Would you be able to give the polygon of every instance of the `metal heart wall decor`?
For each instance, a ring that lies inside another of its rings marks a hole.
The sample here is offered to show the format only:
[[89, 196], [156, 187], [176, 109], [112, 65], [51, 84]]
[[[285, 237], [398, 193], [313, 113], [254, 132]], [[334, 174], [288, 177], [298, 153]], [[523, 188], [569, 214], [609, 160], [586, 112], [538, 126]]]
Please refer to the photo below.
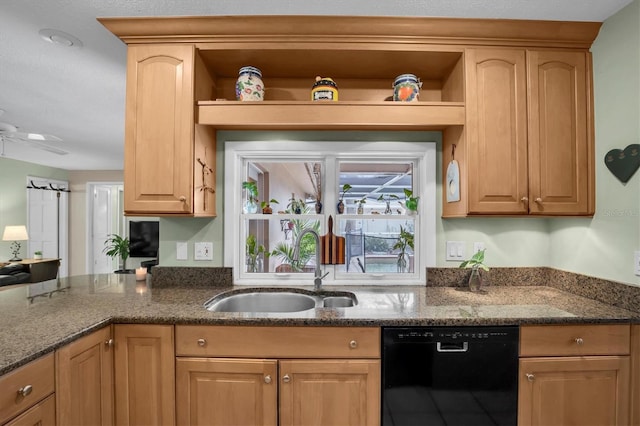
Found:
[[620, 149], [612, 149], [606, 154], [604, 160], [605, 164], [612, 174], [618, 178], [622, 182], [626, 184], [640, 166], [640, 144], [631, 144], [622, 150]]

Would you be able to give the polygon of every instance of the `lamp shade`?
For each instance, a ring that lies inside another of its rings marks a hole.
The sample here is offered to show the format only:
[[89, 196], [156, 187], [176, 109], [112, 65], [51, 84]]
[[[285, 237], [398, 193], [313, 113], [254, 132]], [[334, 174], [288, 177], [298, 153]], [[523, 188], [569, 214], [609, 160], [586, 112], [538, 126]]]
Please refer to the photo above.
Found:
[[26, 226], [22, 225], [15, 226], [7, 226], [5, 227], [2, 239], [4, 241], [20, 241], [29, 239], [27, 231]]

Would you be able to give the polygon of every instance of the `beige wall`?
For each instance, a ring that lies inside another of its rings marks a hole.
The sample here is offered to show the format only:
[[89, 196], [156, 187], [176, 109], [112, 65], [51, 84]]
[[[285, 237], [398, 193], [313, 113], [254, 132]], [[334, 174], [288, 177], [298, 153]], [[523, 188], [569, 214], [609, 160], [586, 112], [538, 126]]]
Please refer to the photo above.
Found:
[[70, 249], [69, 276], [86, 274], [87, 248], [86, 244], [87, 228], [87, 183], [92, 182], [107, 182], [112, 183], [123, 182], [123, 171], [69, 171], [69, 180], [71, 192], [70, 196], [69, 217], [69, 245]]

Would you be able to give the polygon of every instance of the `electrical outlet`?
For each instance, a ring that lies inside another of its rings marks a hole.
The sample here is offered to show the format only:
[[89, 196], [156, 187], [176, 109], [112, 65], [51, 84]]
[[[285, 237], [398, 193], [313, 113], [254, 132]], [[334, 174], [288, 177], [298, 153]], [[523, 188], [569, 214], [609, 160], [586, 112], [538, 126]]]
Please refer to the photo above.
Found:
[[640, 251], [635, 251], [634, 254], [634, 271], [635, 275], [640, 276]]
[[446, 241], [446, 261], [461, 261], [465, 260], [465, 241]]
[[474, 254], [482, 250], [485, 250], [486, 247], [484, 242], [474, 242], [473, 248], [473, 252]]
[[194, 245], [194, 260], [213, 260], [213, 242], [195, 242]]
[[186, 242], [176, 242], [176, 260], [188, 260], [188, 243]]

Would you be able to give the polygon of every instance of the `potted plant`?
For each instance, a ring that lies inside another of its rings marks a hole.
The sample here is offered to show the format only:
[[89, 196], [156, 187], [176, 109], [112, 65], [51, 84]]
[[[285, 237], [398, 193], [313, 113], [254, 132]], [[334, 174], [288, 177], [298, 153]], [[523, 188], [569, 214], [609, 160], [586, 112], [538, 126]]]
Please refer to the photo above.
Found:
[[37, 249], [34, 253], [34, 259], [39, 260], [41, 260], [43, 258], [43, 254], [42, 251], [38, 250]]
[[392, 214], [392, 209], [391, 211], [390, 203], [392, 198], [396, 199], [400, 198], [397, 195], [393, 194], [389, 194], [387, 199], [385, 199], [385, 194], [381, 194], [378, 198], [377, 201], [384, 201], [386, 204], [385, 211], [384, 209], [384, 214]]
[[126, 268], [126, 261], [129, 256], [129, 238], [124, 238], [116, 234], [110, 234], [105, 242], [105, 248], [102, 250], [105, 254], [113, 258], [119, 257], [120, 261], [119, 269], [114, 272], [118, 273], [127, 273], [128, 271]]
[[257, 241], [255, 235], [251, 234], [246, 238], [246, 258], [247, 272], [255, 273], [258, 272], [262, 272], [262, 267], [263, 261], [260, 257], [260, 255], [266, 252], [265, 247], [261, 244], [257, 244]]
[[366, 202], [366, 195], [361, 198], [362, 199], [355, 201], [358, 203], [357, 212], [359, 215], [363, 214], [364, 210], [363, 204], [367, 203]]
[[242, 184], [242, 188], [246, 190], [247, 195], [247, 199], [243, 206], [243, 211], [247, 214], [256, 213], [258, 208], [258, 191], [256, 183], [248, 181], [244, 181]]
[[400, 234], [398, 239], [392, 248], [395, 250], [399, 250], [397, 257], [397, 268], [398, 272], [409, 272], [408, 263], [408, 248], [410, 248], [413, 252], [414, 248], [414, 236], [411, 232], [400, 226]]
[[404, 189], [405, 199], [404, 206], [407, 210], [407, 214], [412, 215], [417, 213], [418, 207], [418, 202], [420, 197], [414, 197], [413, 194], [412, 190], [406, 188]]
[[275, 199], [271, 199], [268, 201], [262, 201], [261, 204], [262, 213], [265, 214], [271, 214], [273, 213], [273, 209], [271, 208], [270, 204], [279, 204], [279, 202]]
[[489, 269], [484, 263], [485, 248], [476, 252], [470, 259], [465, 261], [460, 264], [460, 268], [471, 268], [471, 273], [469, 277], [468, 283], [470, 291], [475, 292], [480, 291], [482, 284], [482, 277], [480, 271], [481, 268], [484, 271], [489, 271]]
[[343, 185], [341, 195], [339, 201], [337, 205], [337, 213], [341, 215], [344, 211], [344, 197], [349, 190], [353, 187], [349, 184], [347, 183]]
[[[314, 256], [315, 250], [315, 242], [313, 236], [309, 234], [304, 236], [301, 243], [299, 255], [297, 260], [293, 258], [295, 242], [302, 231], [307, 228], [312, 228], [317, 234], [320, 230], [320, 222], [296, 219], [290, 219], [288, 223], [292, 232], [291, 244], [284, 242], [279, 242], [269, 254], [281, 260], [281, 264], [276, 271], [277, 272], [301, 272], [308, 262]], [[303, 209], [304, 214], [308, 214], [308, 207], [305, 205]]]

